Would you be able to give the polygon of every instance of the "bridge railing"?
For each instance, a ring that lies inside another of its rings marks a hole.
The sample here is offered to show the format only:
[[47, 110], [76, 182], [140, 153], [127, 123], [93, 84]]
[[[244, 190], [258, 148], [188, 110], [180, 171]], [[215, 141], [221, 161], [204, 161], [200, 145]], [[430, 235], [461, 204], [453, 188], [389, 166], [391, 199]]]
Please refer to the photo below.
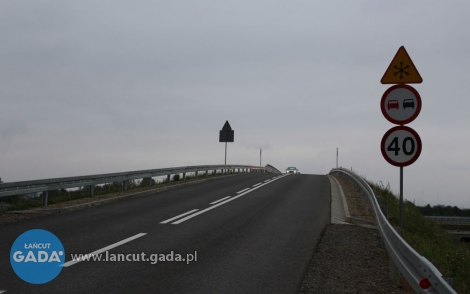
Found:
[[279, 170], [272, 166], [268, 164], [265, 168], [267, 172], [273, 173], [276, 174], [281, 174], [281, 172]]
[[151, 184], [151, 177], [166, 176], [166, 181], [170, 183], [171, 175], [178, 174], [183, 174], [183, 179], [186, 179], [186, 173], [194, 173], [197, 177], [199, 172], [204, 172], [207, 178], [210, 171], [225, 173], [229, 171], [246, 172], [259, 172], [280, 173], [275, 168], [269, 167], [259, 167], [244, 165], [203, 165], [199, 166], [190, 166], [134, 171], [104, 174], [90, 175], [71, 177], [56, 178], [37, 180], [0, 183], [0, 197], [19, 195], [41, 192], [43, 193], [43, 205], [47, 206], [47, 191], [69, 188], [73, 188], [89, 186], [90, 197], [94, 195], [94, 186], [96, 185], [114, 182], [123, 182], [123, 191], [127, 190], [128, 180], [139, 179], [147, 179], [149, 187]]
[[[369, 201], [374, 212], [375, 224], [376, 224], [388, 253], [396, 267], [405, 278], [416, 293], [456, 293], [448, 283], [444, 279], [438, 269], [429, 261], [424, 257], [419, 254], [410, 246], [401, 237], [390, 224], [380, 208], [375, 195], [372, 189], [362, 177], [349, 170], [341, 168], [335, 168], [330, 171], [330, 175], [338, 175], [344, 177], [354, 184]], [[431, 285], [427, 290], [423, 290], [420, 286], [420, 280], [427, 279]]]
[[453, 224], [457, 225], [464, 224], [470, 224], [470, 217], [459, 217], [439, 216], [423, 216], [427, 219], [432, 221], [436, 223], [443, 224]]

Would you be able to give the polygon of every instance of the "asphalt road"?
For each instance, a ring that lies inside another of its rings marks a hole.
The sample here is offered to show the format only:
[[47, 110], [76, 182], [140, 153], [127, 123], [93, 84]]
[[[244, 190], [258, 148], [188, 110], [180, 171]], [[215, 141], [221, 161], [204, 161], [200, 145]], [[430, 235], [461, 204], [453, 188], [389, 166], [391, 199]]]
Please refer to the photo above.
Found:
[[[136, 198], [131, 198], [112, 203], [63, 214], [54, 215], [13, 224], [0, 226], [0, 292], [5, 289], [8, 293], [297, 293], [323, 229], [330, 219], [330, 188], [328, 178], [323, 175], [282, 175], [275, 179], [273, 174], [247, 174], [189, 186]], [[56, 279], [45, 284], [35, 285], [26, 283], [15, 274], [10, 264], [10, 249], [16, 238], [25, 231], [38, 228], [50, 231], [60, 239], [65, 249], [66, 265]], [[104, 260], [106, 256], [106, 247], [113, 244], [117, 246], [108, 250], [108, 260], [114, 254], [130, 254], [131, 259], [155, 257], [151, 254], [164, 254], [167, 260], [173, 251], [174, 260], [180, 253], [183, 259], [198, 258], [193, 261], [159, 261], [153, 265], [151, 261], [92, 261], [72, 262], [71, 254], [86, 254], [98, 251]]]

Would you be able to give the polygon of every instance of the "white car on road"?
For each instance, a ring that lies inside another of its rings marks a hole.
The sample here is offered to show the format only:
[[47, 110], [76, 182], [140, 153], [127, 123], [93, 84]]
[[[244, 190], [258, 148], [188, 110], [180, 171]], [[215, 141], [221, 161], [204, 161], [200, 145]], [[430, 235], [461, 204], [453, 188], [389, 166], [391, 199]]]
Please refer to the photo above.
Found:
[[286, 170], [286, 174], [298, 174], [299, 172], [297, 168], [295, 167], [288, 167]]

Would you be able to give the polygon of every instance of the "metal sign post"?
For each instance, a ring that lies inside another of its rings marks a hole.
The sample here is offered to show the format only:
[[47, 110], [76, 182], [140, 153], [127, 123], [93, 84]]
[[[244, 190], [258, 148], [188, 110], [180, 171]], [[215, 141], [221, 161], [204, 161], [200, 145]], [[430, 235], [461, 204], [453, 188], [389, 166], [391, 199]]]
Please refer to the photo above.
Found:
[[337, 150], [336, 155], [336, 168], [338, 168], [338, 147], [337, 149], [336, 152]]
[[262, 165], [262, 149], [260, 149], [260, 168]]
[[400, 234], [401, 236], [403, 229], [403, 190], [403, 166], [400, 166], [400, 191], [399, 214], [399, 218]]
[[227, 142], [234, 142], [234, 129], [233, 131], [228, 121], [227, 120], [222, 129], [219, 133], [219, 142], [225, 142], [225, 164], [226, 166], [227, 158]]
[[392, 165], [400, 167], [400, 192], [399, 215], [400, 235], [403, 231], [403, 167], [414, 163], [420, 155], [422, 147], [421, 139], [417, 133], [412, 129], [403, 125], [410, 123], [419, 115], [422, 104], [421, 97], [417, 91], [405, 83], [422, 83], [422, 79], [420, 75], [404, 47], [405, 46], [401, 46], [386, 71], [381, 80], [381, 84], [397, 84], [386, 90], [382, 97], [380, 104], [382, 113], [386, 119], [392, 123], [399, 125], [387, 131], [383, 137], [381, 143], [381, 152], [386, 161]]

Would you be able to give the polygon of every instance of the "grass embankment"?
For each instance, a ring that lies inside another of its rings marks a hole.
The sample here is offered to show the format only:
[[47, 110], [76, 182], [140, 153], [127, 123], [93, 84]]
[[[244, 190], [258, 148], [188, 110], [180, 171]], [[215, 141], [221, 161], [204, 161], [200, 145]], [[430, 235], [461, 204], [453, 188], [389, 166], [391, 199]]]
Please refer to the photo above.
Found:
[[[436, 266], [443, 276], [453, 278], [453, 288], [459, 293], [470, 293], [470, 247], [468, 244], [460, 243], [455, 239], [441, 227], [423, 217], [419, 208], [409, 201], [404, 200], [403, 223], [403, 232], [402, 237], [410, 246]], [[391, 224], [395, 226], [399, 224], [399, 198], [394, 194], [389, 185], [384, 186], [382, 182], [378, 184], [367, 181], [373, 189], [376, 196], [381, 196], [381, 205], [386, 205], [388, 208], [388, 219]]]
[[[199, 174], [197, 178], [194, 173], [186, 174], [186, 180], [182, 181], [181, 176], [177, 174], [172, 177], [171, 182], [167, 184], [166, 180], [160, 181], [156, 181], [152, 178], [152, 186], [148, 188], [148, 182], [144, 181], [138, 182], [134, 180], [130, 180], [128, 184], [128, 191], [138, 192], [150, 189], [155, 186], [162, 187], [205, 178], [205, 174]], [[49, 191], [48, 200], [48, 205], [90, 197], [88, 187], [83, 187], [74, 191], [68, 191], [64, 189]], [[10, 204], [4, 211], [24, 210], [43, 206], [42, 205], [42, 196], [31, 198], [24, 198], [17, 195], [15, 196], [5, 197], [6, 203]], [[94, 195], [97, 196], [109, 194], [122, 193], [122, 182], [116, 182], [103, 185], [97, 185], [94, 189]], [[216, 173], [209, 173], [209, 178], [225, 175], [228, 174]]]

